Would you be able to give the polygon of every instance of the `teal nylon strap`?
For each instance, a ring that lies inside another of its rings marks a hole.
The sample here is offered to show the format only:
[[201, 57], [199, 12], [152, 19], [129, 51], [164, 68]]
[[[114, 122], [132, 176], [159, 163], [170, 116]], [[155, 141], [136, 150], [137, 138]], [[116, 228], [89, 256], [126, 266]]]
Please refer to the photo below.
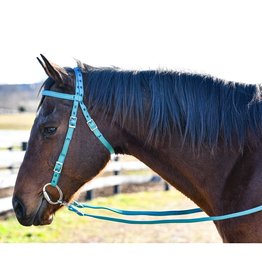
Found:
[[143, 215], [150, 216], [171, 216], [184, 215], [196, 213], [203, 212], [200, 208], [189, 209], [185, 210], [181, 210], [163, 211], [143, 211], [139, 210], [139, 211], [124, 210], [113, 208], [106, 207], [102, 206], [96, 206], [83, 203], [80, 203], [76, 201], [75, 200], [72, 204], [72, 205], [78, 208], [84, 208], [100, 210], [104, 210], [113, 212], [121, 215], [136, 216], [145, 216]]
[[68, 209], [73, 212], [80, 216], [84, 216], [93, 218], [103, 220], [114, 222], [129, 224], [147, 224], [145, 225], [153, 224], [157, 224], [180, 223], [192, 223], [212, 221], [216, 221], [230, 219], [248, 215], [258, 212], [262, 211], [262, 205], [246, 210], [229, 214], [217, 216], [205, 217], [192, 218], [176, 219], [152, 220], [133, 220], [125, 219], [114, 217], [95, 215], [84, 213], [78, 210], [78, 208], [102, 209], [114, 212], [119, 214], [126, 215], [145, 215], [162, 216], [175, 215], [190, 214], [200, 212], [202, 210], [198, 208], [194, 209], [175, 211], [152, 212], [148, 211], [129, 211], [110, 208], [99, 206], [91, 206], [87, 204], [81, 204], [74, 202], [68, 206]]
[[[77, 115], [79, 104], [79, 102], [83, 100], [83, 83], [82, 76], [81, 72], [79, 68], [75, 68], [74, 70], [76, 79], [75, 92], [73, 104], [71, 112], [71, 115], [69, 119], [68, 128], [62, 150], [55, 165], [54, 170], [53, 176], [51, 182], [52, 187], [57, 185], [62, 171], [63, 165], [69, 149], [70, 143], [72, 139], [74, 131], [76, 127], [77, 119]], [[51, 91], [45, 91], [45, 96], [57, 97], [57, 94], [62, 94], [63, 93], [59, 93]], [[64, 94], [63, 99], [69, 99], [69, 94]]]
[[113, 148], [110, 144], [105, 138], [99, 130], [96, 124], [92, 118], [91, 117], [87, 109], [87, 108], [83, 102], [80, 102], [80, 106], [83, 114], [86, 120], [87, 124], [90, 129], [103, 145], [107, 148], [110, 153], [111, 154], [115, 154], [115, 152]]
[[74, 101], [75, 99], [75, 95], [67, 94], [65, 93], [61, 93], [49, 90], [44, 90], [40, 93], [42, 93], [42, 96], [48, 96], [61, 99]]
[[57, 98], [65, 100], [69, 100], [73, 101], [73, 107], [72, 105], [71, 115], [69, 119], [69, 124], [64, 143], [60, 154], [54, 168], [54, 172], [52, 177], [51, 184], [53, 187], [57, 186], [62, 170], [65, 159], [69, 149], [70, 143], [72, 139], [74, 131], [76, 127], [77, 120], [77, 116], [79, 105], [80, 105], [84, 116], [87, 122], [87, 124], [90, 129], [99, 140], [107, 149], [111, 153], [109, 154], [114, 154], [115, 152], [113, 148], [110, 144], [105, 138], [99, 130], [97, 126], [91, 117], [86, 106], [83, 101], [84, 91], [83, 84], [83, 80], [81, 70], [78, 68], [74, 68], [76, 84], [75, 87], [75, 93], [74, 95], [63, 93], [61, 93], [49, 90], [43, 90], [41, 95], [45, 96]]

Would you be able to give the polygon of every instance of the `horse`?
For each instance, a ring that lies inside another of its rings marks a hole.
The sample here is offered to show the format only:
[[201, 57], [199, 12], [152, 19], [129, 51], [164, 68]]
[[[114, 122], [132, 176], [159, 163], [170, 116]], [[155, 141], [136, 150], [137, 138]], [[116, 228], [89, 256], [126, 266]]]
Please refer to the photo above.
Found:
[[[262, 204], [262, 150], [261, 146], [262, 130], [262, 87], [258, 84], [247, 84], [224, 80], [208, 75], [186, 72], [159, 70], [142, 70], [138, 71], [124, 70], [114, 67], [93, 67], [78, 61], [76, 62], [83, 76], [83, 100], [97, 126], [116, 154], [132, 155], [142, 161], [169, 183], [189, 198], [210, 216], [215, 216], [245, 210]], [[53, 169], [63, 145], [68, 125], [72, 103], [61, 98], [65, 93], [73, 95], [76, 82], [73, 68], [57, 66], [42, 55], [38, 60], [49, 78], [43, 84], [43, 89], [55, 91], [60, 98], [42, 96], [31, 132], [26, 153], [18, 174], [13, 195], [13, 206], [18, 221], [25, 226], [51, 224], [54, 213], [62, 206], [50, 204], [43, 194], [43, 188], [53, 175]], [[86, 121], [82, 113], [78, 111], [77, 127], [70, 145], [58, 186], [63, 192], [64, 199], [69, 203], [80, 188], [98, 174], [106, 165], [110, 159], [110, 152], [86, 126]], [[247, 216], [214, 222], [223, 242], [262, 242], [262, 211]], [[58, 190], [49, 188], [48, 192], [52, 198], [58, 197]]]

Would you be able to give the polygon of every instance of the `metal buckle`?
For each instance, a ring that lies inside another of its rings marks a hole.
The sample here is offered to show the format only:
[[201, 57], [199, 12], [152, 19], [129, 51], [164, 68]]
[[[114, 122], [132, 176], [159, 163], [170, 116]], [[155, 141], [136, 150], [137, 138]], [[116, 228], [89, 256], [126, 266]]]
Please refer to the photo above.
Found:
[[[60, 174], [62, 170], [63, 166], [63, 163], [56, 161], [56, 164], [53, 170], [54, 172]], [[59, 169], [56, 169], [57, 165], [59, 166]]]
[[[72, 128], [76, 128], [76, 124], [77, 118], [76, 116], [70, 116], [69, 123], [69, 127]], [[74, 121], [74, 125], [71, 124], [72, 121]]]
[[[89, 127], [92, 132], [98, 128], [94, 121], [92, 120], [94, 119], [91, 119], [87, 121], [87, 123]], [[91, 123], [95, 125], [94, 126], [93, 129], [90, 125]]]
[[[42, 189], [43, 193], [44, 198], [48, 201], [47, 202], [53, 205], [59, 204], [63, 204], [62, 198], [63, 200], [63, 195], [62, 190], [57, 186], [53, 186], [50, 184], [52, 183], [46, 183], [48, 184], [44, 185], [43, 190]], [[47, 186], [51, 186], [54, 188], [56, 188], [59, 194], [59, 199], [56, 201], [52, 201], [47, 192], [46, 189]]]
[[96, 126], [92, 129], [92, 128], [89, 129], [93, 132], [99, 127]]

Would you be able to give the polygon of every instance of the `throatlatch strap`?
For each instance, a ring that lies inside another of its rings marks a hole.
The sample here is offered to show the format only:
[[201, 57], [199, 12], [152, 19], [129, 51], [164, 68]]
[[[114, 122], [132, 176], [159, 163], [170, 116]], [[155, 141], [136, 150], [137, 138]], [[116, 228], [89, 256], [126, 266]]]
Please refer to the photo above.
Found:
[[105, 138], [99, 130], [96, 124], [92, 118], [91, 117], [89, 113], [87, 108], [83, 102], [80, 102], [80, 106], [83, 114], [86, 120], [87, 124], [90, 129], [103, 145], [107, 148], [110, 153], [111, 154], [115, 154], [115, 152], [113, 148], [110, 144]]

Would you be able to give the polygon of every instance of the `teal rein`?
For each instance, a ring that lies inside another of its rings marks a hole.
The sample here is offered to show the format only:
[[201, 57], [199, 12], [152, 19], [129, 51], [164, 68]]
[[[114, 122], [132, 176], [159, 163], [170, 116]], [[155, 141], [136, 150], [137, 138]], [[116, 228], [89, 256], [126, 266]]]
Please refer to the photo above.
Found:
[[[84, 91], [82, 73], [79, 68], [75, 68], [74, 70], [76, 82], [74, 95], [70, 94], [61, 93], [49, 90], [43, 90], [41, 95], [45, 96], [57, 98], [64, 100], [68, 100], [73, 101], [73, 105], [65, 140], [60, 154], [53, 170], [54, 171], [51, 182], [46, 184], [43, 188], [43, 195], [47, 202], [54, 205], [57, 204], [67, 206], [68, 210], [73, 212], [80, 216], [85, 216], [108, 221], [131, 224], [149, 224], [184, 223], [191, 223], [222, 220], [244, 216], [262, 211], [262, 205], [246, 210], [242, 211], [218, 216], [190, 218], [153, 220], [133, 220], [114, 217], [95, 215], [81, 212], [80, 209], [87, 208], [89, 209], [104, 210], [127, 216], [176, 216], [185, 215], [203, 212], [200, 208], [188, 209], [189, 210], [167, 211], [131, 211], [99, 206], [94, 206], [87, 204], [79, 203], [75, 201], [71, 203], [63, 202], [63, 194], [58, 185], [58, 183], [69, 148], [77, 122], [77, 115], [79, 106], [86, 120], [88, 127], [109, 152], [110, 154], [114, 154], [115, 152], [113, 148], [99, 130], [96, 124], [91, 117], [86, 106], [83, 101]], [[46, 190], [46, 186], [51, 186], [57, 189], [60, 198], [56, 201], [52, 201]]]
[[224, 215], [207, 217], [209, 216], [202, 217], [192, 218], [172, 219], [156, 220], [132, 220], [113, 217], [95, 215], [84, 213], [78, 210], [78, 208], [101, 209], [113, 212], [118, 214], [125, 215], [133, 215], [138, 216], [142, 215], [151, 216], [166, 216], [175, 215], [173, 216], [191, 214], [200, 212], [204, 212], [199, 208], [185, 210], [173, 211], [160, 211], [156, 212], [152, 211], [134, 211], [120, 210], [118, 209], [99, 206], [94, 206], [86, 204], [79, 203], [75, 201], [67, 207], [69, 210], [74, 212], [80, 216], [85, 216], [97, 219], [115, 222], [129, 224], [158, 224], [181, 223], [192, 223], [212, 221], [217, 221], [222, 220], [239, 217], [251, 214], [262, 211], [262, 206], [260, 206], [246, 210], [234, 213]]

